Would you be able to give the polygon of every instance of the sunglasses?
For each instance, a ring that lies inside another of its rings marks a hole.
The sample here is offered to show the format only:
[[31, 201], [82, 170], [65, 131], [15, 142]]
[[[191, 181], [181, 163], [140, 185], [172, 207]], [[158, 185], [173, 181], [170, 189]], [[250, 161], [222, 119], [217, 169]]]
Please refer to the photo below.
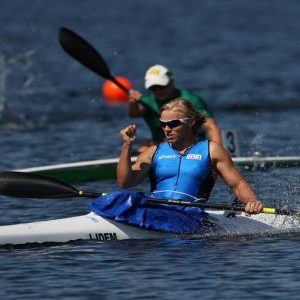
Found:
[[150, 87], [149, 90], [151, 90], [153, 92], [163, 90], [167, 88], [168, 86], [169, 85], [163, 86], [158, 85], [154, 85]]
[[181, 119], [170, 120], [166, 121], [160, 120], [161, 125], [164, 129], [167, 126], [172, 129], [177, 127], [183, 124], [184, 123], [186, 123], [186, 119], [187, 120], [192, 118], [183, 118]]

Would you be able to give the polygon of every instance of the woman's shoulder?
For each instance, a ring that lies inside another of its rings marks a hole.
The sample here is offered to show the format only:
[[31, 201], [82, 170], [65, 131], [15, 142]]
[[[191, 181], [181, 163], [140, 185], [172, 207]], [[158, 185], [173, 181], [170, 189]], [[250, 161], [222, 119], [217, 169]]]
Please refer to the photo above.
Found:
[[154, 146], [147, 147], [147, 149], [146, 149], [137, 157], [137, 161], [145, 160], [149, 161], [147, 160], [152, 160], [152, 158], [154, 154], [155, 153], [158, 146], [156, 145], [152, 145]]
[[209, 150], [211, 159], [215, 159], [217, 160], [225, 158], [228, 159], [228, 158], [231, 159], [230, 156], [230, 155], [226, 149], [221, 145], [213, 141], [209, 141]]

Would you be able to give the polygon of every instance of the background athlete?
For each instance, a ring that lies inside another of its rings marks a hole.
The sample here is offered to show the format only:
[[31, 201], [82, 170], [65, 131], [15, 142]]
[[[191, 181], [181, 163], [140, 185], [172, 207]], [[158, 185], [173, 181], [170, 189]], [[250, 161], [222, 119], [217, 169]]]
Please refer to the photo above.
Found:
[[205, 123], [202, 127], [207, 133], [209, 139], [221, 145], [222, 145], [222, 140], [221, 131], [217, 123], [211, 110], [202, 98], [190, 91], [176, 88], [173, 76], [171, 70], [161, 65], [154, 65], [148, 69], [145, 75], [145, 88], [151, 91], [152, 94], [143, 96], [138, 90], [131, 90], [130, 93], [128, 107], [129, 116], [132, 118], [143, 117], [148, 126], [151, 131], [152, 136], [152, 140], [147, 140], [142, 143], [146, 146], [153, 145], [163, 141], [165, 136], [159, 121], [161, 107], [166, 103], [176, 98], [181, 97], [191, 102], [198, 112], [201, 112], [205, 114], [207, 119]]

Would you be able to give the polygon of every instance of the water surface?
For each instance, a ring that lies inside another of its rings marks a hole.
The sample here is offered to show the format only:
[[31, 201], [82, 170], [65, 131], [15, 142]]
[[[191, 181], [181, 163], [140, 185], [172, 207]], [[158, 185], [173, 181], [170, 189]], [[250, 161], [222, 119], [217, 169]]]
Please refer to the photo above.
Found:
[[[248, 1], [236, 0], [221, 2], [216, 0], [158, 1], [117, 0], [107, 1], [41, 1], [33, 0], [27, 3], [16, 0], [2, 4], [0, 15], [3, 26], [0, 36], [0, 100], [1, 170], [103, 158], [117, 157], [120, 150], [119, 130], [133, 121], [126, 116], [126, 107], [110, 106], [101, 99], [102, 79], [77, 63], [60, 48], [57, 38], [59, 28], [63, 26], [73, 29], [92, 43], [104, 56], [114, 76], [123, 75], [130, 79], [135, 87], [143, 92], [143, 78], [145, 70], [152, 64], [159, 63], [172, 67], [178, 87], [192, 89], [203, 97], [212, 108], [221, 127], [236, 130], [241, 156], [247, 156], [259, 151], [263, 155], [280, 156], [299, 155], [299, 119], [300, 3], [295, 0]], [[118, 241], [109, 243], [93, 242], [82, 242], [52, 246], [0, 249], [1, 263], [0, 296], [6, 299], [149, 299], [217, 299], [299, 299], [299, 236], [288, 235], [275, 237], [249, 237], [185, 240]], [[10, 224], [86, 214], [89, 199], [49, 200], [24, 200], [1, 197], [1, 224]], [[266, 204], [299, 208], [299, 169], [273, 169], [265, 172], [254, 171], [243, 173]], [[86, 183], [77, 187], [108, 192], [117, 188], [115, 181]], [[220, 181], [212, 194], [212, 202], [227, 201], [233, 197]], [[142, 120], [134, 120], [139, 129], [139, 141], [150, 134]], [[138, 189], [144, 190], [149, 187], [146, 183]]]

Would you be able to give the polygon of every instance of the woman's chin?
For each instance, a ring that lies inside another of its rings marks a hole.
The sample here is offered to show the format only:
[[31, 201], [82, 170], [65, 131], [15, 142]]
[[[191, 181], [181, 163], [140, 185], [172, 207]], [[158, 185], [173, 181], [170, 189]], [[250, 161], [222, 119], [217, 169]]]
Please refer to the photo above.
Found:
[[173, 143], [175, 143], [177, 139], [176, 138], [175, 136], [167, 136], [166, 138], [168, 142], [172, 144]]

